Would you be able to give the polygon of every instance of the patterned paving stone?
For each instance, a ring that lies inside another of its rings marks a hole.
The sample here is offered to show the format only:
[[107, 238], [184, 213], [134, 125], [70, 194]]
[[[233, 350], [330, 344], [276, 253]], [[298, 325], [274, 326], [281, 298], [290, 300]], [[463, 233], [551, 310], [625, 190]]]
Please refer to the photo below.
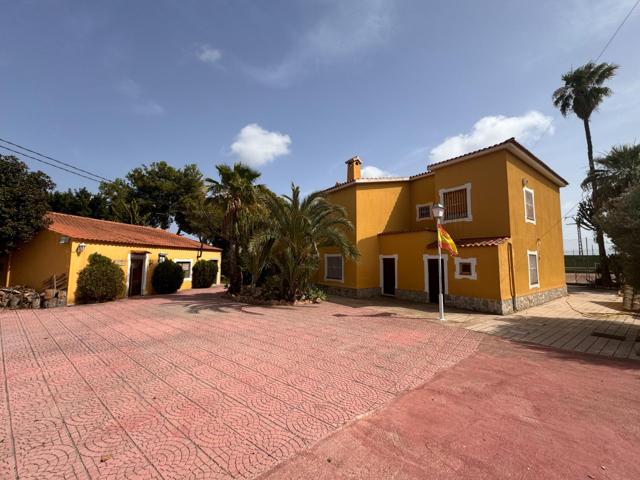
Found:
[[27, 311], [0, 311], [0, 388], [0, 479], [131, 479], [203, 479], [254, 478], [360, 416], [389, 402], [398, 394], [419, 385], [475, 352], [480, 337], [470, 330], [441, 326], [421, 318], [391, 318], [371, 308], [326, 303], [306, 306], [259, 307], [243, 305], [224, 298], [218, 289], [51, 310]]

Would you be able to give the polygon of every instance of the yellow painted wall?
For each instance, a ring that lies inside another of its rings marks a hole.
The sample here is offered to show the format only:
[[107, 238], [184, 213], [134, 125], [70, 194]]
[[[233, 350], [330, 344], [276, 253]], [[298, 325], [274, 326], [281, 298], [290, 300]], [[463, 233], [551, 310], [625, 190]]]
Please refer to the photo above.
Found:
[[[379, 236], [380, 251], [380, 255], [398, 255], [397, 271], [398, 275], [396, 287], [401, 289], [417, 291], [424, 291], [423, 254], [428, 254], [427, 245], [436, 240], [436, 233], [424, 231], [422, 232], [417, 232], [383, 235]], [[377, 277], [378, 285], [380, 285], [380, 265], [378, 256], [378, 273]]]
[[398, 231], [409, 228], [411, 220], [411, 199], [408, 184], [404, 182], [366, 183], [356, 185], [356, 199], [357, 219], [356, 230], [357, 246], [361, 255], [357, 267], [357, 275], [356, 284], [357, 288], [372, 288], [379, 287], [378, 234], [382, 232]]
[[[507, 165], [508, 183], [509, 187], [510, 227], [513, 246], [513, 257], [515, 276], [516, 295], [520, 296], [560, 287], [566, 284], [564, 268], [564, 260], [560, 198], [559, 187], [530, 167], [514, 158], [509, 152]], [[538, 251], [540, 287], [529, 289], [528, 278], [527, 250]], [[536, 224], [525, 222], [523, 179], [527, 179], [528, 187], [534, 191]]]
[[410, 221], [411, 223], [411, 228], [430, 228], [435, 229], [436, 224], [434, 219], [417, 220], [417, 205], [431, 203], [437, 203], [435, 188], [435, 176], [433, 174], [417, 178], [410, 182], [410, 192], [412, 209]]
[[44, 229], [30, 242], [11, 253], [7, 285], [23, 285], [42, 291], [44, 282], [48, 280], [54, 275], [69, 274], [69, 262], [71, 251], [71, 241], [65, 244], [59, 244], [60, 235]]
[[[68, 296], [68, 303], [72, 305], [75, 301], [75, 293], [77, 286], [78, 273], [88, 264], [88, 259], [91, 254], [96, 253], [106, 256], [120, 265], [125, 273], [125, 277], [128, 281], [128, 257], [130, 253], [148, 253], [147, 280], [144, 287], [144, 294], [152, 294], [151, 278], [153, 269], [157, 264], [159, 253], [165, 253], [168, 259], [175, 261], [192, 259], [192, 267], [198, 259], [198, 251], [151, 247], [137, 247], [109, 244], [87, 243], [84, 251], [80, 254], [76, 253], [77, 245], [82, 242], [73, 240], [72, 245], [72, 251], [70, 265]], [[203, 251], [200, 259], [209, 260], [218, 260], [218, 278], [216, 283], [220, 283], [221, 252]], [[191, 288], [191, 280], [184, 280], [180, 290]]]
[[484, 156], [454, 164], [434, 170], [434, 189], [439, 198], [439, 190], [471, 183], [471, 205], [472, 221], [447, 221], [444, 225], [453, 238], [466, 238], [500, 236], [509, 236], [508, 196], [506, 158], [506, 152], [498, 151]]

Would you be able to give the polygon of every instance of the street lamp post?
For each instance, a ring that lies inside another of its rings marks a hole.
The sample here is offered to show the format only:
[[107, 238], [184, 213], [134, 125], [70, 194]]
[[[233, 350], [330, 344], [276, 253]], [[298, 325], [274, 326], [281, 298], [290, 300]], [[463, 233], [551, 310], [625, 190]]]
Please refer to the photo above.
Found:
[[439, 228], [442, 220], [444, 216], [444, 206], [438, 202], [437, 204], [433, 205], [432, 210], [433, 215], [436, 219], [437, 231], [438, 259], [438, 274], [439, 296], [439, 321], [445, 321], [444, 310], [443, 288], [442, 279], [442, 257], [440, 237]]

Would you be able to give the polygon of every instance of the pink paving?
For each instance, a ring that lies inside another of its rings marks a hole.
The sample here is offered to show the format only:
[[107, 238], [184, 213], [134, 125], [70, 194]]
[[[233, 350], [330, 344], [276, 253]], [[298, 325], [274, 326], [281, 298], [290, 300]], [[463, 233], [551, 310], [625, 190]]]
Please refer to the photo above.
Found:
[[228, 302], [218, 293], [188, 292], [165, 297], [154, 297], [63, 309], [0, 312], [0, 334], [2, 354], [0, 409], [0, 477], [4, 479], [95, 478], [185, 479], [255, 478], [362, 415], [385, 406], [401, 392], [420, 385], [475, 353], [482, 335], [465, 329], [446, 327], [418, 318], [394, 318], [375, 310], [327, 303], [296, 307], [254, 307]]

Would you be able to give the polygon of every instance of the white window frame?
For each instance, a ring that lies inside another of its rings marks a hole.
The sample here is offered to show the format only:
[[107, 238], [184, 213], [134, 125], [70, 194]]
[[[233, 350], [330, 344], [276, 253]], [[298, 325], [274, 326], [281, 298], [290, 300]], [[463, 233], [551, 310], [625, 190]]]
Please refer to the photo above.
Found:
[[[433, 202], [428, 202], [430, 203], [417, 204], [416, 207], [416, 221], [422, 221], [429, 220], [433, 218], [432, 211]], [[419, 211], [421, 207], [429, 207], [429, 216], [427, 217], [420, 217], [419, 215]]]
[[[463, 218], [451, 219], [447, 220], [443, 219], [441, 223], [446, 224], [446, 223], [465, 222], [469, 222], [473, 220], [472, 212], [471, 197], [471, 190], [472, 184], [469, 182], [462, 185], [458, 185], [458, 186], [440, 189], [439, 192], [440, 204], [444, 206], [444, 193], [464, 189], [466, 189], [467, 209], [467, 216]], [[446, 211], [445, 214], [446, 217]]]
[[[536, 224], [536, 217], [535, 198], [535, 194], [534, 190], [528, 187], [523, 187], [524, 214], [525, 222], [527, 223]], [[527, 217], [527, 203], [526, 196], [527, 198], [527, 193], [531, 193], [532, 198], [533, 216], [533, 221]]]
[[[424, 291], [429, 293], [429, 287], [428, 260], [433, 259], [438, 260], [440, 256], [436, 255], [423, 254], [424, 283]], [[444, 274], [444, 279], [443, 294], [448, 294], [448, 254], [442, 254]]]
[[189, 268], [190, 276], [188, 277], [184, 277], [184, 280], [189, 281], [193, 280], [192, 279], [193, 269], [193, 260], [191, 259], [176, 259], [172, 261], [177, 264], [177, 263], [182, 262], [188, 262], [190, 265], [190, 270]]
[[[455, 279], [460, 279], [477, 280], [477, 258], [465, 258], [455, 257], [455, 271], [454, 275]], [[471, 275], [464, 275], [460, 273], [460, 263], [471, 263]]]
[[[533, 251], [527, 250], [527, 255], [526, 260], [528, 278], [529, 288], [530, 289], [540, 288], [540, 280], [539, 259], [539, 255], [538, 251]], [[530, 255], [535, 255], [536, 261], [537, 283], [531, 284], [530, 266], [529, 259]]]
[[[345, 274], [344, 269], [344, 259], [343, 255], [339, 254], [324, 254], [324, 280], [326, 281], [344, 283], [344, 278]], [[327, 278], [328, 266], [328, 258], [331, 258], [339, 257], [341, 260], [341, 279]]]
[[390, 258], [394, 259], [395, 283], [395, 290], [399, 289], [398, 288], [398, 254], [389, 254], [385, 255], [379, 255], [379, 282], [382, 295], [389, 296], [393, 295], [385, 294], [383, 292], [384, 284], [383, 272], [384, 274], [383, 266], [384, 264], [383, 259]]

